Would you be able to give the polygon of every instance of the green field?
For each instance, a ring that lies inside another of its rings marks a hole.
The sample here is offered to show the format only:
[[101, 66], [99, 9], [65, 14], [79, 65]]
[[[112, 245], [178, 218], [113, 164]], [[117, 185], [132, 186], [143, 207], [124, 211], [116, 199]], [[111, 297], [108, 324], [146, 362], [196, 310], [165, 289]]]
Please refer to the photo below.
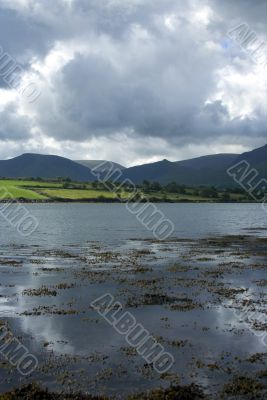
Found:
[[46, 198], [46, 197], [32, 189], [27, 187], [34, 186], [38, 186], [36, 181], [36, 185], [34, 185], [35, 182], [24, 181], [10, 180], [0, 180], [0, 186], [1, 200], [10, 199], [10, 198], [17, 199], [38, 200], [42, 200]]
[[[14, 199], [24, 201], [84, 201], [119, 201], [119, 198], [125, 200], [131, 195], [130, 191], [122, 190], [119, 191], [119, 196], [115, 193], [106, 189], [101, 183], [96, 185], [91, 183], [57, 182], [21, 180], [16, 180], [8, 179], [6, 180], [0, 180], [0, 201], [10, 199]], [[152, 202], [180, 202], [184, 201], [193, 202], [214, 202], [223, 201], [223, 193], [218, 192], [218, 198], [214, 198], [206, 197], [200, 194], [196, 195], [196, 188], [186, 188], [186, 192], [182, 194], [168, 192], [163, 190], [146, 192], [140, 188], [140, 192], [144, 197]], [[249, 198], [244, 195], [229, 193], [229, 201], [249, 201]]]
[[[56, 182], [31, 181], [15, 180], [0, 180], [1, 200], [11, 199], [32, 200], [47, 200], [45, 201], [54, 200], [92, 200], [101, 199], [105, 202], [105, 199], [115, 199], [117, 198], [116, 194], [102, 189], [97, 190], [92, 188], [90, 184], [86, 184], [84, 189], [80, 189], [81, 184], [72, 184], [77, 186], [77, 188], [64, 188], [64, 183]], [[128, 197], [129, 193], [123, 192], [119, 195], [124, 199]]]
[[96, 199], [102, 196], [105, 198], [110, 199], [115, 199], [116, 197], [114, 193], [109, 192], [101, 190], [93, 190], [65, 189], [46, 189], [41, 192], [50, 198], [65, 199], [77, 200], [92, 199]]

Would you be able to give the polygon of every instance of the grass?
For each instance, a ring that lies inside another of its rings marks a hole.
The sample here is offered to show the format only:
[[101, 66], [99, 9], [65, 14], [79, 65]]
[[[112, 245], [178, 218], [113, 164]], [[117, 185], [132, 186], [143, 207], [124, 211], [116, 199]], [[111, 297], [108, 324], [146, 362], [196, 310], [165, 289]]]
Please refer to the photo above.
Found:
[[[96, 200], [102, 198], [104, 202], [107, 199], [117, 199], [116, 194], [105, 190], [98, 190], [91, 188], [90, 184], [85, 185], [86, 189], [80, 189], [81, 184], [77, 184], [77, 188], [69, 189], [63, 189], [63, 183], [37, 181], [11, 180], [0, 180], [0, 200], [14, 199], [37, 200], [48, 200], [52, 199], [67, 200]], [[121, 198], [126, 199], [130, 194], [126, 192], [120, 193]]]
[[167, 194], [160, 193], [156, 193], [152, 195], [151, 193], [147, 193], [148, 198], [151, 197], [155, 197], [163, 200], [167, 195], [168, 200], [175, 201], [179, 201], [188, 200], [193, 202], [196, 201], [210, 201], [212, 200], [206, 197], [193, 195], [194, 194], [183, 194], [165, 193]]
[[10, 198], [17, 199], [37, 200], [41, 200], [46, 199], [46, 197], [39, 193], [33, 190], [25, 188], [25, 187], [27, 183], [26, 181], [4, 180], [0, 180], [0, 198], [1, 200], [12, 199]]
[[102, 196], [105, 198], [110, 199], [115, 199], [116, 195], [113, 193], [107, 191], [99, 190], [88, 190], [68, 189], [46, 189], [41, 191], [48, 197], [52, 198], [65, 199], [77, 200], [88, 199], [96, 199]]
[[[106, 190], [102, 188], [95, 189], [91, 183], [70, 183], [68, 188], [65, 187], [67, 183], [61, 182], [38, 181], [4, 179], [0, 181], [0, 200], [6, 200], [11, 198], [19, 200], [32, 201], [87, 201], [109, 201], [118, 199], [117, 195], [111, 191]], [[190, 188], [187, 188], [187, 193], [183, 194], [156, 192], [143, 193], [143, 197], [152, 202], [163, 202], [167, 201], [172, 202], [181, 202], [185, 201], [190, 202], [216, 202], [221, 200], [196, 195], [194, 190]], [[234, 201], [244, 201], [248, 200], [244, 196], [232, 193], [229, 198]], [[131, 195], [130, 192], [123, 191], [119, 193], [121, 199], [125, 200]], [[219, 193], [220, 197], [223, 193]]]
[[26, 187], [31, 187], [35, 188], [42, 187], [53, 187], [57, 188], [58, 187], [62, 187], [62, 183], [58, 182], [50, 182], [38, 181], [18, 180], [6, 179], [8, 180], [0, 180], [1, 185], [4, 184], [7, 186]]

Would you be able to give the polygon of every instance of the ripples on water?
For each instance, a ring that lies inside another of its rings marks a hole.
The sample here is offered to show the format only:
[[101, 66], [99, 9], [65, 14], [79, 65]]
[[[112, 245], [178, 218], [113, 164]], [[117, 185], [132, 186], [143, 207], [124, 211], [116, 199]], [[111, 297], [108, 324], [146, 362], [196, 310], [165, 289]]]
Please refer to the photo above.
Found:
[[[9, 389], [31, 380], [39, 380], [52, 389], [73, 389], [87, 391], [91, 393], [125, 394], [179, 382], [184, 383], [197, 382], [214, 393], [234, 375], [247, 374], [253, 375], [266, 368], [265, 347], [256, 334], [265, 330], [265, 326], [256, 326], [252, 318], [248, 320], [240, 314], [245, 303], [265, 316], [266, 304], [266, 241], [260, 238], [265, 236], [265, 215], [258, 204], [226, 204], [199, 205], [195, 204], [161, 205], [163, 211], [175, 224], [174, 238], [165, 242], [154, 241], [149, 234], [122, 205], [75, 205], [27, 205], [39, 220], [39, 229], [31, 238], [23, 239], [5, 223], [1, 228], [0, 289], [0, 312], [12, 331], [39, 360], [39, 368], [32, 377], [23, 379], [7, 364], [0, 371], [3, 390]], [[175, 358], [175, 365], [167, 376], [160, 376], [137, 354], [127, 344], [123, 336], [118, 335], [90, 306], [91, 301], [108, 291], [160, 342]], [[261, 354], [256, 361], [250, 356]]]

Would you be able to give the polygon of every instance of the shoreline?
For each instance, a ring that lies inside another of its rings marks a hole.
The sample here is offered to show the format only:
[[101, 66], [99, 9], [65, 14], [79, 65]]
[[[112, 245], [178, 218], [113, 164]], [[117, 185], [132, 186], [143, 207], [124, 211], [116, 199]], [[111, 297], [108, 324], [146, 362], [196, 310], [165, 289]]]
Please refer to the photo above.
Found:
[[218, 189], [200, 186], [198, 187], [185, 187], [180, 190], [173, 188], [163, 187], [155, 189], [139, 185], [134, 193], [130, 187], [126, 187], [122, 189], [114, 188], [109, 188], [102, 184], [98, 184], [89, 183], [83, 184], [76, 182], [67, 183], [62, 181], [47, 181], [5, 180], [1, 179], [0, 182], [1, 193], [0, 202], [6, 203], [11, 201], [23, 203], [121, 203], [168, 203], [172, 204], [179, 203], [246, 203], [257, 202], [256, 198], [249, 196], [248, 193], [237, 191], [233, 189]]
[[[26, 387], [20, 379], [20, 375], [7, 362], [2, 372], [2, 385], [0, 396], [2, 400], [59, 399], [110, 400], [116, 398], [115, 389], [123, 400], [186, 399], [205, 400], [251, 398], [256, 393], [258, 399], [266, 399], [266, 374], [263, 366], [267, 359], [264, 343], [266, 335], [264, 322], [261, 318], [266, 302], [264, 295], [267, 282], [265, 263], [267, 238], [241, 231], [235, 235], [216, 235], [209, 233], [204, 237], [183, 239], [178, 237], [160, 243], [155, 239], [129, 239], [128, 245], [90, 241], [84, 237], [82, 243], [70, 244], [66, 247], [59, 243], [22, 244], [11, 249], [8, 242], [2, 249], [1, 268], [1, 282], [6, 291], [4, 295], [16, 314], [25, 321], [25, 326], [32, 325], [31, 335], [14, 317], [10, 320], [7, 314], [0, 320], [29, 350], [39, 361], [39, 368]], [[122, 304], [125, 311], [134, 315], [155, 338], [176, 360], [170, 372], [158, 374], [151, 366], [150, 360], [142, 360], [127, 341], [117, 341], [118, 333], [89, 305], [102, 292], [108, 292]], [[53, 330], [46, 331], [46, 322], [43, 317], [51, 318]], [[218, 341], [218, 336], [232, 341], [225, 354], [225, 340]], [[252, 286], [254, 295], [246, 302]], [[39, 339], [40, 329], [47, 334]], [[80, 341], [76, 342], [76, 332], [80, 333]], [[93, 283], [96, 292], [91, 293], [90, 288]], [[75, 332], [67, 329], [75, 324]], [[202, 379], [209, 374], [209, 382]], [[243, 347], [249, 340], [250, 348]], [[120, 387], [122, 382], [127, 382], [127, 386]], [[87, 302], [80, 302], [79, 298], [85, 298]], [[12, 279], [15, 285], [9, 288]], [[157, 318], [152, 316], [157, 309]], [[18, 307], [23, 300], [23, 308]], [[246, 315], [252, 316], [246, 321]], [[144, 383], [139, 385], [137, 379]]]
[[[58, 204], [62, 203], [91, 204], [118, 204], [137, 203], [136, 201], [123, 201], [119, 199], [58, 199], [25, 199], [20, 198], [16, 199], [8, 199], [0, 200], [0, 204], [14, 203], [15, 204], [21, 203], [22, 204]], [[170, 200], [166, 201], [150, 201], [148, 198], [148, 201], [138, 202], [138, 203], [143, 204], [147, 203], [158, 204], [257, 204], [261, 202], [252, 201], [254, 200], [248, 201], [236, 201], [232, 200], [228, 201], [212, 201], [200, 200], [194, 201], [187, 199], [183, 199], [174, 201]]]
[[[78, 392], [61, 391], [61, 392], [50, 391], [46, 388], [41, 387], [34, 382], [33, 383], [26, 385], [20, 387], [6, 392], [0, 393], [0, 399], [11, 400], [18, 400], [16, 399], [26, 400], [40, 398], [40, 399], [63, 400], [111, 400], [115, 397], [108, 397], [105, 395], [95, 395], [86, 393]], [[167, 398], [171, 400], [176, 400], [178, 397], [180, 400], [193, 399], [191, 400], [211, 399], [203, 392], [201, 387], [193, 383], [189, 385], [177, 385], [166, 388], [160, 388], [144, 392], [130, 394], [124, 399], [131, 400], [155, 400], [153, 399], [163, 400]]]

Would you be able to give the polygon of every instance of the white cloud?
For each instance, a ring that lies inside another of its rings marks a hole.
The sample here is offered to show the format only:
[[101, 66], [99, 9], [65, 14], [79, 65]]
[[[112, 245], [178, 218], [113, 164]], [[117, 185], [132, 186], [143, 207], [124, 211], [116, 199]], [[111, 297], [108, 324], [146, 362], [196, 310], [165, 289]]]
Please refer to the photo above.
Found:
[[[73, 158], [111, 158], [124, 164], [142, 163], [162, 158], [179, 159], [211, 152], [238, 151], [263, 144], [266, 139], [266, 74], [264, 69], [250, 60], [241, 50], [227, 39], [227, 32], [235, 22], [241, 19], [259, 31], [259, 36], [266, 37], [266, 29], [262, 22], [262, 14], [266, 8], [266, 2], [259, 1], [257, 8], [249, 1], [244, 2], [185, 0], [137, 0], [133, 1], [119, 0], [50, 0], [44, 1], [16, 0], [12, 1], [0, 0], [0, 21], [8, 21], [8, 25], [2, 24], [2, 46], [25, 65], [24, 83], [33, 79], [41, 89], [41, 97], [33, 104], [29, 104], [12, 90], [0, 89], [0, 139], [6, 143], [1, 157], [13, 155], [18, 151], [53, 152]], [[6, 31], [10, 27], [12, 34], [8, 36]]]

